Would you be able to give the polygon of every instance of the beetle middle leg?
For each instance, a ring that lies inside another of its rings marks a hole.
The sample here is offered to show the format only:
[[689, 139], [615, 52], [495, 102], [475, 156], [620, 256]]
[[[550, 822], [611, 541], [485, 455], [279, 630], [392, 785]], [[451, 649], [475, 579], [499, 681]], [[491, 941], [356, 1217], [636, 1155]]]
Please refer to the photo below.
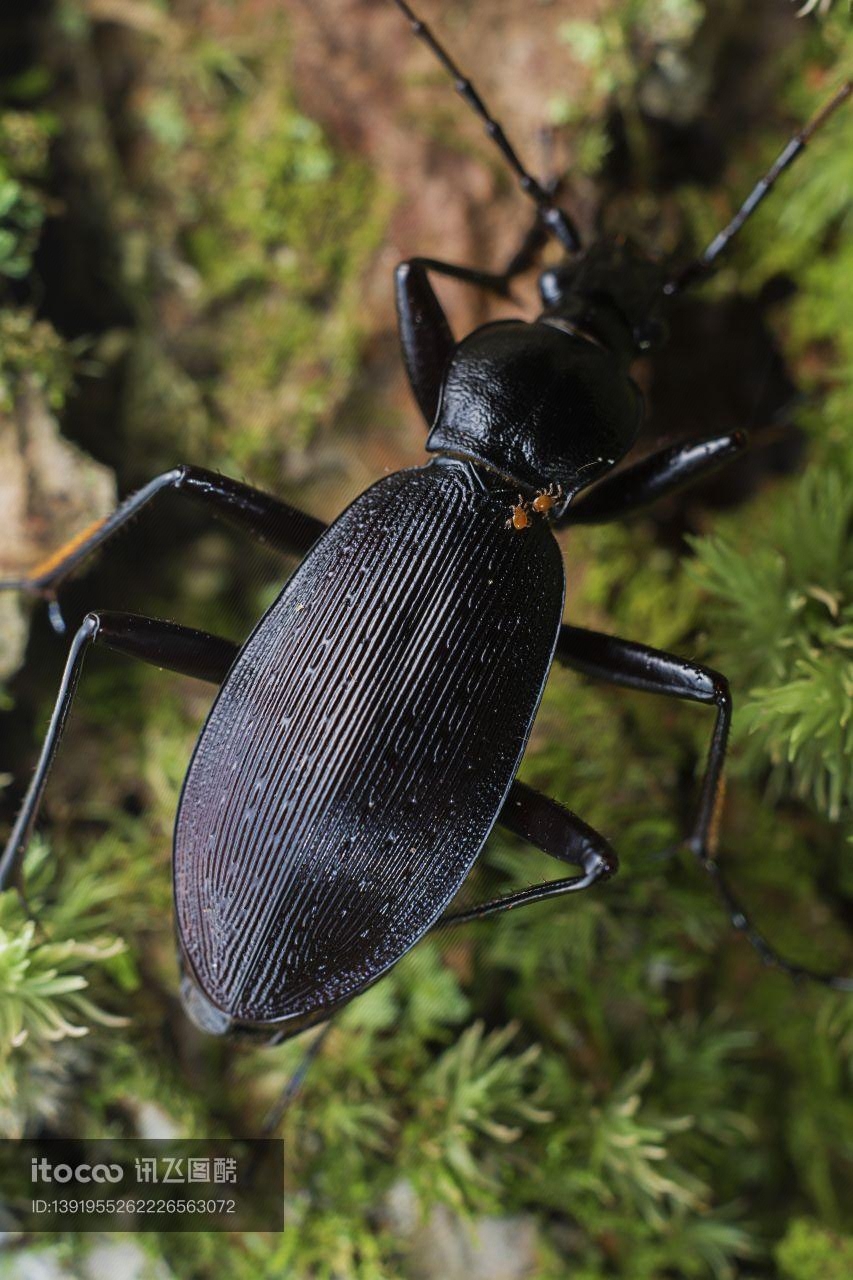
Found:
[[0, 579], [0, 589], [20, 590], [50, 596], [55, 588], [85, 559], [107, 543], [156, 498], [165, 491], [172, 490], [202, 503], [273, 548], [289, 554], [303, 555], [326, 529], [325, 523], [260, 490], [198, 467], [183, 464], [156, 477], [126, 499], [108, 516], [77, 535], [20, 579]]
[[597, 483], [579, 497], [556, 523], [558, 528], [573, 524], [596, 524], [633, 514], [665, 496], [671, 496], [708, 476], [740, 455], [749, 442], [745, 431], [736, 431], [717, 436], [688, 441], [651, 454]]
[[807, 978], [841, 990], [853, 990], [853, 978], [816, 972], [788, 961], [777, 952], [754, 926], [728, 883], [716, 858], [719, 823], [723, 798], [723, 770], [732, 714], [732, 702], [728, 683], [725, 677], [709, 668], [635, 642], [564, 624], [557, 644], [556, 659], [586, 675], [637, 690], [716, 706], [717, 713], [702, 784], [696, 820], [686, 844], [715, 882], [735, 928], [744, 934], [766, 963], [775, 965], [796, 978]]
[[218, 684], [223, 680], [240, 648], [232, 641], [173, 623], [135, 615], [115, 612], [92, 612], [87, 615], [72, 641], [56, 702], [37, 766], [19, 813], [0, 860], [0, 890], [8, 886], [19, 867], [27, 846], [43, 797], [50, 770], [56, 756], [78, 684], [85, 655], [90, 646], [97, 643], [134, 658], [180, 673]]

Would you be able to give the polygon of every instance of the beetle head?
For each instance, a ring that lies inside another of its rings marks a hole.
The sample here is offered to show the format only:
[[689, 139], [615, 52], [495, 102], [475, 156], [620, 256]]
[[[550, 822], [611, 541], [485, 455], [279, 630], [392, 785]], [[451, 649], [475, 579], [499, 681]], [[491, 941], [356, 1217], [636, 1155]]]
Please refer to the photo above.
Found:
[[579, 257], [546, 269], [539, 278], [539, 290], [545, 308], [541, 320], [577, 328], [605, 346], [626, 364], [644, 351], [661, 343], [666, 335], [662, 314], [666, 273], [663, 266], [644, 255], [626, 238], [598, 241]]

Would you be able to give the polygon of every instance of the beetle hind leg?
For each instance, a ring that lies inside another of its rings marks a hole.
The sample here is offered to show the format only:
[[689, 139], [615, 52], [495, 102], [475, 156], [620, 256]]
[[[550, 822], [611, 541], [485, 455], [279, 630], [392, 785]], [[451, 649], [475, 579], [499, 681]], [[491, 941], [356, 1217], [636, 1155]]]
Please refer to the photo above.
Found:
[[35, 772], [0, 860], [0, 891], [13, 881], [24, 856], [43, 797], [49, 774], [57, 753], [79, 680], [86, 652], [96, 642], [126, 655], [177, 672], [215, 683], [223, 680], [238, 651], [238, 646], [231, 641], [176, 624], [130, 614], [100, 612], [88, 614], [72, 640], [57, 699]]
[[731, 888], [717, 861], [713, 859], [703, 859], [702, 864], [715, 881], [719, 893], [728, 911], [733, 928], [742, 933], [767, 965], [780, 969], [794, 979], [812, 981], [835, 990], [853, 993], [853, 975], [827, 974], [793, 963], [781, 955], [767, 940], [751, 921], [739, 899]]
[[632, 689], [716, 706], [716, 717], [705, 766], [696, 818], [691, 832], [684, 843], [713, 880], [730, 917], [733, 927], [743, 934], [765, 962], [798, 979], [807, 979], [838, 990], [853, 991], [853, 978], [819, 972], [786, 960], [753, 924], [730, 885], [717, 858], [718, 831], [724, 791], [723, 773], [733, 705], [727, 681], [720, 672], [635, 642], [563, 624], [558, 641], [556, 659], [584, 674]]
[[263, 1120], [262, 1127], [258, 1137], [262, 1139], [269, 1139], [274, 1137], [286, 1114], [301, 1091], [305, 1080], [314, 1062], [319, 1055], [334, 1024], [333, 1014], [314, 1035], [276, 1101], [272, 1104]]
[[617, 856], [603, 836], [564, 806], [516, 780], [513, 784], [499, 817], [501, 825], [556, 859], [580, 867], [582, 875], [542, 882], [519, 891], [442, 916], [435, 927], [479, 919], [534, 902], [586, 889], [612, 876], [618, 868]]

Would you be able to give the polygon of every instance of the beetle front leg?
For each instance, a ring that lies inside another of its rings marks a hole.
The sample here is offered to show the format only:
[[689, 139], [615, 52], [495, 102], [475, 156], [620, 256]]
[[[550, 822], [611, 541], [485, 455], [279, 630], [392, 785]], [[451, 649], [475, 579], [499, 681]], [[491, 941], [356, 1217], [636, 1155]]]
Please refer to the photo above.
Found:
[[395, 272], [395, 290], [399, 331], [405, 367], [414, 396], [428, 425], [432, 426], [438, 406], [443, 378], [456, 344], [446, 315], [429, 279], [430, 272], [480, 287], [503, 297], [509, 297], [511, 280], [530, 269], [547, 240], [547, 232], [539, 215], [526, 233], [518, 249], [502, 272], [493, 273], [428, 258], [418, 257], [400, 263]]
[[738, 898], [730, 887], [717, 859], [718, 830], [723, 798], [723, 769], [731, 721], [732, 703], [728, 682], [725, 677], [711, 669], [648, 646], [580, 628], [562, 625], [555, 656], [559, 661], [584, 674], [633, 689], [717, 706], [717, 712], [705, 769], [696, 821], [686, 843], [716, 884], [735, 928], [744, 934], [766, 963], [775, 965], [796, 978], [807, 978], [839, 990], [853, 990], [853, 978], [823, 974], [789, 962], [776, 951], [750, 921]]
[[52, 765], [57, 753], [76, 690], [86, 652], [95, 643], [157, 666], [217, 684], [223, 680], [239, 649], [235, 642], [176, 624], [130, 614], [108, 612], [93, 613], [87, 615], [73, 639], [54, 708], [37, 766], [19, 813], [0, 860], [0, 891], [8, 886], [19, 867], [27, 847]]
[[166, 490], [174, 490], [206, 505], [259, 540], [284, 553], [300, 555], [306, 553], [326, 528], [325, 523], [253, 487], [195, 466], [182, 465], [160, 475], [126, 499], [111, 514], [80, 533], [20, 579], [0, 579], [0, 590], [16, 589], [38, 594], [49, 594], [86, 558], [108, 542], [157, 497]]
[[427, 424], [432, 425], [438, 407], [443, 378], [455, 346], [455, 340], [445, 313], [432, 287], [422, 260], [415, 259], [399, 264], [395, 274], [395, 288], [399, 333], [406, 372], [413, 394]]

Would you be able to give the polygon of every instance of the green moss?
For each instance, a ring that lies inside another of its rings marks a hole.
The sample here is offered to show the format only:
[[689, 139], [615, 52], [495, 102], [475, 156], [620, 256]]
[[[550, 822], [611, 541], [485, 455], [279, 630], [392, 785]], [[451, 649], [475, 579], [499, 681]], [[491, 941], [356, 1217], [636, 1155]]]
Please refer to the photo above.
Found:
[[0, 410], [11, 411], [24, 380], [43, 392], [48, 403], [54, 409], [61, 409], [71, 385], [73, 369], [73, 357], [70, 347], [47, 321], [35, 319], [34, 313], [28, 309], [0, 309]]
[[47, 157], [47, 148], [53, 129], [52, 119], [46, 115], [3, 110], [0, 114], [0, 278], [19, 280], [27, 276], [32, 269], [32, 257], [40, 236], [47, 210], [45, 198], [31, 180], [43, 178]]
[[853, 1268], [853, 1240], [828, 1231], [815, 1221], [806, 1219], [799, 1219], [792, 1222], [776, 1250], [776, 1258], [783, 1280], [846, 1280]]
[[7, 171], [20, 179], [43, 179], [47, 169], [49, 144], [58, 130], [54, 116], [44, 112], [28, 112], [7, 110], [0, 112], [0, 156]]
[[[125, 947], [121, 939], [103, 932], [109, 913], [104, 909], [111, 895], [109, 882], [96, 879], [88, 869], [75, 883], [64, 884], [61, 898], [56, 898], [56, 872], [48, 849], [34, 842], [25, 861], [28, 901], [25, 907], [13, 889], [0, 894], [0, 1129], [7, 1136], [19, 1135], [39, 1118], [47, 1118], [56, 1110], [62, 1090], [62, 1076], [77, 1055], [62, 1052], [58, 1047], [86, 1035], [93, 1025], [124, 1027], [126, 1019], [107, 1013], [89, 994], [91, 972], [100, 970], [101, 979], [115, 969]], [[50, 901], [51, 934], [45, 935], [37, 922], [39, 913], [47, 909]]]
[[377, 243], [388, 210], [365, 163], [335, 151], [318, 125], [296, 111], [279, 75], [280, 46], [265, 64], [266, 83], [249, 99], [238, 99], [221, 118], [218, 128], [203, 140], [210, 157], [206, 184], [197, 197], [196, 217], [184, 234], [187, 251], [219, 316], [215, 339], [222, 368], [212, 392], [228, 427], [217, 441], [231, 468], [246, 469], [278, 447], [303, 448], [349, 391], [361, 348], [359, 309], [362, 274]]
[[776, 794], [791, 790], [808, 798], [835, 820], [853, 802], [853, 726], [853, 554], [849, 533], [853, 510], [849, 467], [813, 465], [795, 485], [790, 485], [783, 503], [778, 490], [753, 507], [749, 527], [736, 517], [729, 532], [696, 541], [696, 576], [711, 602], [707, 615], [722, 665], [748, 693], [738, 717], [738, 732], [754, 770], [762, 770], [769, 760], [776, 772]]
[[45, 112], [0, 110], [0, 305], [0, 411], [9, 412], [13, 407], [22, 379], [26, 378], [44, 392], [52, 408], [61, 409], [71, 382], [73, 358], [70, 348], [47, 321], [36, 318], [33, 309], [8, 302], [9, 282], [26, 280], [33, 270], [33, 258], [47, 214], [48, 203], [39, 186], [46, 173], [49, 143], [56, 130], [53, 118]]

